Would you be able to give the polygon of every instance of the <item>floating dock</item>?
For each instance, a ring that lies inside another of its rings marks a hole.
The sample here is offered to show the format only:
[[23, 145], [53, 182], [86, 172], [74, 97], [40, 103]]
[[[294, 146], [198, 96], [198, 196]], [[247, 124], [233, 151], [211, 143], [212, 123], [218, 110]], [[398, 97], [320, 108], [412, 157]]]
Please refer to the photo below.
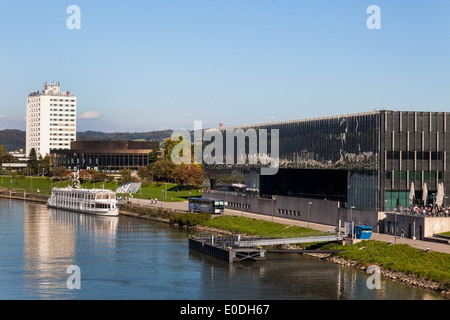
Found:
[[[262, 249], [262, 246], [271, 246], [289, 244], [293, 244], [319, 242], [343, 241], [343, 237], [339, 235], [328, 235], [310, 236], [295, 238], [268, 239], [258, 238], [249, 238], [241, 240], [240, 236], [229, 238], [224, 238], [220, 236], [209, 235], [207, 236], [189, 236], [189, 248], [219, 259], [226, 261], [230, 263], [246, 260], [251, 260], [255, 261], [262, 260], [266, 260], [265, 254], [267, 250]], [[268, 252], [299, 253], [335, 253], [335, 249], [328, 252], [320, 252], [316, 250], [271, 250]]]
[[216, 258], [226, 261], [230, 263], [243, 261], [246, 260], [258, 261], [262, 260], [266, 260], [265, 255], [266, 251], [259, 247], [247, 247], [243, 248], [236, 245], [234, 239], [216, 237], [212, 235], [210, 236], [189, 236], [189, 248], [190, 248]]

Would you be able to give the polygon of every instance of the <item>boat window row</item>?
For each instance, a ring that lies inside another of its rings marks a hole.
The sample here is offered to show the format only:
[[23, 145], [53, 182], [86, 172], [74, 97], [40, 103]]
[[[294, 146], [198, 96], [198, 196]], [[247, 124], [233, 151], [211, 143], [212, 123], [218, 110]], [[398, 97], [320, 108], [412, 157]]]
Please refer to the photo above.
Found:
[[74, 193], [60, 192], [62, 193], [58, 193], [58, 195], [67, 198], [76, 199], [95, 200], [113, 200], [116, 198], [114, 194], [96, 194], [98, 195], [92, 194]]

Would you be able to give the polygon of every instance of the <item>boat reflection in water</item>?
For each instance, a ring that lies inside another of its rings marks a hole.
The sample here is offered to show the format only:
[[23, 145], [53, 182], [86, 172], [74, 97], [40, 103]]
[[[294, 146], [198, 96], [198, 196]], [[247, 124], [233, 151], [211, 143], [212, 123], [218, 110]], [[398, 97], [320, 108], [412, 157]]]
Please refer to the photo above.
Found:
[[[102, 216], [87, 214], [81, 214], [76, 212], [59, 209], [48, 208], [48, 210], [51, 220], [62, 227], [70, 227], [79, 232], [82, 231], [95, 232], [95, 234], [107, 234], [113, 236], [116, 234], [118, 226], [119, 217], [115, 216]], [[110, 239], [114, 239], [114, 237], [110, 237]]]
[[88, 214], [82, 214], [75, 212], [58, 209], [52, 209], [32, 203], [25, 203], [26, 212], [24, 224], [24, 262], [23, 266], [25, 277], [24, 285], [28, 296], [32, 298], [44, 299], [61, 297], [70, 298], [71, 293], [67, 288], [68, 267], [74, 265], [86, 266], [86, 262], [81, 262], [79, 254], [85, 251], [85, 237], [91, 238], [90, 244], [96, 247], [114, 251], [116, 246], [116, 241], [119, 217], [100, 216]]

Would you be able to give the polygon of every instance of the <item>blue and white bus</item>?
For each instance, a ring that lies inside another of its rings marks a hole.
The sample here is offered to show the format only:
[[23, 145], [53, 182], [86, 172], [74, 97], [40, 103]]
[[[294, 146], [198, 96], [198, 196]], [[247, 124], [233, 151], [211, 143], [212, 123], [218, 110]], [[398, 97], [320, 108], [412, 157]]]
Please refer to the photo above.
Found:
[[222, 214], [224, 211], [224, 201], [222, 200], [211, 199], [201, 198], [189, 198], [189, 212], [207, 212], [213, 214]]

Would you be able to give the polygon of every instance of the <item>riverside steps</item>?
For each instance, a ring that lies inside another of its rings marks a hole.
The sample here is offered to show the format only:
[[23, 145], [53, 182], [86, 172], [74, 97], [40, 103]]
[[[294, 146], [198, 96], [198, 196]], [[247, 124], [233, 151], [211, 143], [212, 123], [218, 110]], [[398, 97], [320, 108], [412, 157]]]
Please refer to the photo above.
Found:
[[266, 251], [260, 247], [254, 246], [241, 247], [237, 245], [235, 239], [229, 238], [216, 237], [213, 235], [208, 236], [189, 236], [189, 248], [222, 260], [226, 261], [230, 263], [243, 261], [246, 260], [257, 261], [266, 260], [265, 255]]

